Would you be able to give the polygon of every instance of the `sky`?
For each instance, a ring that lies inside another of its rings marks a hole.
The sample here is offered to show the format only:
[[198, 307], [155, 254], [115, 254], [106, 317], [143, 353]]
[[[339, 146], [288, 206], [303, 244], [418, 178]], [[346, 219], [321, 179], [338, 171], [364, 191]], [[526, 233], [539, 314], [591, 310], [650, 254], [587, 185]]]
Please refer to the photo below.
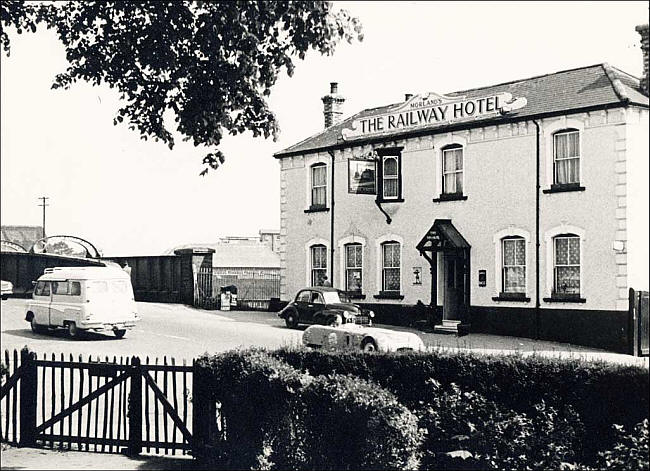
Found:
[[69, 90], [51, 90], [52, 78], [67, 67], [64, 51], [52, 31], [41, 28], [34, 34], [11, 35], [11, 56], [1, 55], [0, 222], [4, 225], [42, 225], [42, 213], [39, 197], [47, 195], [46, 228], [47, 235], [74, 235], [90, 241], [107, 256], [156, 255], [180, 244], [213, 242], [223, 236], [257, 236], [260, 229], [280, 229], [280, 170], [272, 154], [323, 130], [323, 105], [320, 98], [329, 92], [329, 82], [339, 82], [339, 93], [345, 97], [344, 118], [364, 109], [403, 101], [405, 93], [435, 92], [442, 94], [607, 62], [639, 78], [642, 73], [642, 57], [636, 25], [648, 22], [648, 2], [334, 2], [334, 8], [344, 8], [360, 19], [364, 29], [364, 41], [351, 44], [341, 43], [332, 57], [310, 52], [303, 62], [296, 58], [296, 71], [291, 78], [283, 71], [268, 101], [278, 119], [281, 132], [277, 141], [253, 138], [251, 133], [225, 138], [220, 147], [227, 157], [225, 165], [201, 178], [203, 150], [179, 139], [172, 151], [163, 144], [142, 140], [125, 126], [111, 124], [120, 104], [115, 91], [78, 82]]

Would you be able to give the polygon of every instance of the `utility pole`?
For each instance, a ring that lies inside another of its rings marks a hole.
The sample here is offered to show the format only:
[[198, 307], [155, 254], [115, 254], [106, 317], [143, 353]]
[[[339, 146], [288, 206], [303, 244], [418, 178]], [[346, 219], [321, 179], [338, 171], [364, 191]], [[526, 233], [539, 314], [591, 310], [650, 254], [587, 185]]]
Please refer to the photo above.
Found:
[[37, 206], [43, 206], [43, 218], [42, 233], [42, 237], [44, 238], [46, 237], [45, 232], [45, 207], [50, 205], [45, 203], [47, 199], [48, 201], [49, 197], [42, 196], [42, 197], [37, 198], [43, 201], [42, 202], [42, 203]]

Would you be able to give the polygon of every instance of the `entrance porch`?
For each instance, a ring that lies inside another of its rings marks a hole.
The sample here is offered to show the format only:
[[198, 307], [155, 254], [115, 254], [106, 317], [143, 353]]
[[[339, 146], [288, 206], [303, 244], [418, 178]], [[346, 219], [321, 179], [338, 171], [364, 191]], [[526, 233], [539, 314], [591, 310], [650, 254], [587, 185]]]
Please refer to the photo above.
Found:
[[433, 224], [416, 247], [419, 252], [429, 263], [431, 275], [431, 299], [430, 304], [434, 309], [438, 308], [440, 299], [442, 310], [442, 324], [434, 327], [435, 332], [463, 335], [469, 333], [470, 323], [470, 253], [471, 247], [449, 219], [436, 219]]

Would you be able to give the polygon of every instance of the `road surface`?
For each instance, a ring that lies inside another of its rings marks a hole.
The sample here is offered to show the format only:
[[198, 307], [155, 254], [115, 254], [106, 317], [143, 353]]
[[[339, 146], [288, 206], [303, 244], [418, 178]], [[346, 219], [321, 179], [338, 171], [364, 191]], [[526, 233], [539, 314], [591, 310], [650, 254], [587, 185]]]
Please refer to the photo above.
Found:
[[[123, 356], [158, 357], [175, 358], [178, 363], [185, 359], [189, 363], [194, 358], [206, 352], [215, 353], [242, 347], [262, 347], [271, 348], [300, 345], [303, 327], [295, 330], [286, 328], [282, 319], [272, 312], [236, 311], [227, 312], [201, 310], [178, 304], [148, 303], [137, 303], [141, 319], [136, 328], [128, 332], [125, 338], [117, 340], [113, 335], [93, 334], [84, 339], [76, 340], [69, 339], [63, 329], [43, 334], [34, 334], [24, 318], [27, 299], [10, 299], [2, 302], [2, 311], [0, 324], [2, 349], [19, 349], [26, 345], [40, 357], [45, 353], [50, 357], [53, 352], [59, 357], [62, 352], [67, 358], [71, 353], [76, 358], [82, 353], [84, 360], [90, 355], [104, 357]], [[414, 329], [391, 326], [381, 326], [399, 330], [405, 330], [417, 333], [428, 347], [493, 354], [517, 352], [526, 355], [531, 354], [567, 358], [575, 357], [587, 360], [602, 360], [624, 364], [633, 364], [648, 367], [648, 357], [640, 358], [571, 344], [475, 333], [462, 337], [421, 332]]]
[[24, 321], [27, 299], [10, 299], [2, 302], [1, 319], [1, 336], [2, 350], [20, 349], [26, 345], [40, 357], [45, 352], [49, 357], [53, 352], [58, 356], [63, 352], [67, 358], [70, 353], [77, 359], [80, 353], [85, 358], [89, 355], [104, 357], [123, 356], [160, 357], [164, 356], [176, 358], [177, 362], [186, 359], [189, 363], [194, 358], [206, 352], [213, 353], [237, 348], [254, 346], [274, 348], [287, 345], [299, 345], [302, 331], [285, 328], [284, 321], [274, 313], [266, 312], [234, 311], [228, 312], [199, 310], [184, 305], [155, 303], [137, 303], [141, 319], [136, 328], [128, 332], [123, 339], [117, 339], [111, 334], [90, 334], [85, 338], [77, 340], [69, 339], [65, 330], [61, 329], [41, 334], [33, 333], [28, 322]]

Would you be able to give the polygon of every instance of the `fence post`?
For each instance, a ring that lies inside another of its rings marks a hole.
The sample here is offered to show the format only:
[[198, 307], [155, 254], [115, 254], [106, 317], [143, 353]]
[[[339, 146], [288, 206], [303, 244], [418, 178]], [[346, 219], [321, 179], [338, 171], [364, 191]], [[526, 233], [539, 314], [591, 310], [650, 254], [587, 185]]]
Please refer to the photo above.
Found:
[[37, 387], [38, 383], [37, 366], [35, 362], [35, 354], [26, 349], [21, 350], [21, 365], [23, 369], [20, 379], [20, 437], [19, 446], [24, 447], [34, 446], [36, 442]]
[[628, 354], [635, 356], [638, 356], [639, 344], [639, 330], [638, 303], [637, 299], [638, 299], [637, 293], [633, 288], [629, 288], [629, 307], [628, 318], [629, 330], [628, 343], [629, 349]]
[[129, 422], [129, 439], [128, 454], [135, 455], [142, 453], [142, 371], [140, 359], [136, 356], [132, 357], [131, 378], [131, 385], [129, 397], [129, 410], [128, 414]]
[[216, 426], [216, 405], [214, 400], [208, 392], [205, 375], [200, 368], [198, 368], [194, 360], [192, 371], [192, 433], [193, 437], [192, 450], [194, 456], [200, 459], [205, 457], [206, 448], [213, 448], [217, 443], [210, 443], [215, 440]]

